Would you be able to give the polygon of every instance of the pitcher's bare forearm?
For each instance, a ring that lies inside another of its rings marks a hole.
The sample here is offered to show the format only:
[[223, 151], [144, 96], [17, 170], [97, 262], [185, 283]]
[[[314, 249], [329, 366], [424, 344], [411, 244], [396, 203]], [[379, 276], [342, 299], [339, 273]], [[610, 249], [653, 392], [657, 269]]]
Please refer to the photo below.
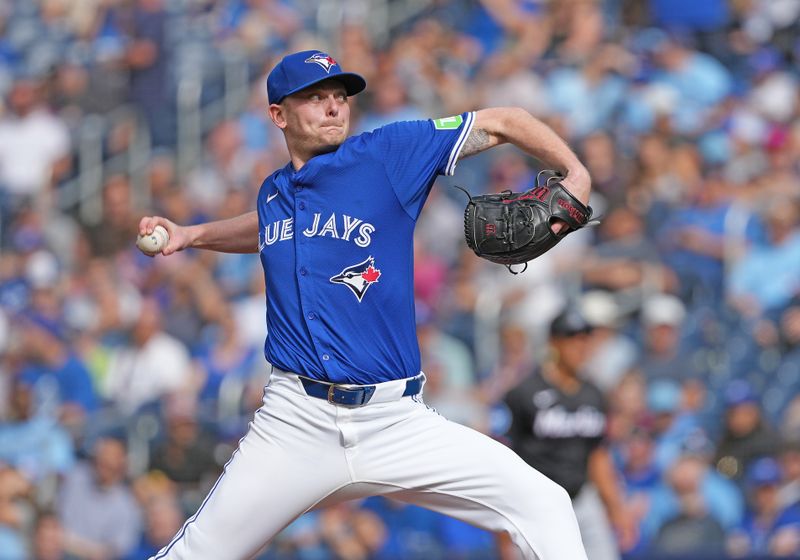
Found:
[[256, 210], [233, 218], [195, 225], [187, 228], [191, 242], [190, 247], [229, 253], [258, 253], [258, 218]]
[[464, 158], [501, 144], [510, 143], [566, 176], [565, 186], [585, 204], [588, 200], [591, 187], [589, 173], [569, 146], [548, 126], [523, 109], [515, 107], [499, 107], [476, 111], [474, 124], [459, 157]]
[[187, 248], [196, 248], [228, 253], [258, 253], [258, 218], [256, 210], [233, 218], [189, 226], [181, 226], [163, 217], [157, 216], [148, 216], [141, 219], [139, 226], [139, 234], [144, 235], [150, 234], [156, 226], [160, 225], [167, 229], [169, 236], [169, 242], [162, 252], [164, 257]]

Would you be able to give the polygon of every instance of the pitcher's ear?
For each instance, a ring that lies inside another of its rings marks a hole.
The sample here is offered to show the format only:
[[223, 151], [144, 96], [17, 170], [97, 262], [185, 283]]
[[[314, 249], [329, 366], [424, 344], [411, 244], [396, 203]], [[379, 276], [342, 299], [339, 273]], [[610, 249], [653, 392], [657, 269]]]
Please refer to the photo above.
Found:
[[275, 125], [282, 129], [284, 129], [287, 125], [285, 114], [285, 108], [280, 104], [271, 104], [268, 109], [269, 116]]

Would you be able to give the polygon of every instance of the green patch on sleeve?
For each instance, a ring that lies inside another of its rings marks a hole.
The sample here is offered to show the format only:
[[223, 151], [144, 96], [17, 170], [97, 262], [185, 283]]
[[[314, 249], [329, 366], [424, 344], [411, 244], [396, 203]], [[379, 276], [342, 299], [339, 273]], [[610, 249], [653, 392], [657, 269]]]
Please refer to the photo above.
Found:
[[462, 124], [463, 120], [462, 115], [457, 115], [455, 116], [441, 118], [433, 120], [434, 125], [435, 129], [440, 130], [449, 130], [456, 129]]

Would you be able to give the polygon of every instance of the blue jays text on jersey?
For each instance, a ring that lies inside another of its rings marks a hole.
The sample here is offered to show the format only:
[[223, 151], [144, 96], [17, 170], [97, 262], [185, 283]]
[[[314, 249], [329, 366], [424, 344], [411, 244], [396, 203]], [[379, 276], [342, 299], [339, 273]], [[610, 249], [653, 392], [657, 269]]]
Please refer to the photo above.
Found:
[[[309, 237], [318, 236], [328, 236], [350, 242], [352, 236], [357, 227], [357, 235], [352, 241], [361, 247], [367, 247], [371, 241], [371, 233], [375, 230], [375, 226], [360, 219], [351, 217], [345, 214], [338, 218], [334, 212], [324, 221], [324, 225], [320, 226], [322, 214], [318, 212], [314, 214], [312, 225], [308, 228], [302, 231], [302, 235]], [[259, 245], [260, 250], [279, 241], [286, 241], [292, 239], [294, 235], [294, 217], [289, 217], [266, 225], [260, 238]]]
[[436, 175], [452, 174], [474, 119], [474, 112], [436, 120], [399, 122], [350, 138], [332, 152], [313, 157], [297, 172], [291, 163], [266, 178], [258, 194], [259, 248], [266, 281], [268, 337], [265, 346], [266, 359], [277, 367], [319, 380], [341, 383], [368, 384], [414, 376], [420, 372], [420, 358], [415, 329], [413, 275], [413, 229]]

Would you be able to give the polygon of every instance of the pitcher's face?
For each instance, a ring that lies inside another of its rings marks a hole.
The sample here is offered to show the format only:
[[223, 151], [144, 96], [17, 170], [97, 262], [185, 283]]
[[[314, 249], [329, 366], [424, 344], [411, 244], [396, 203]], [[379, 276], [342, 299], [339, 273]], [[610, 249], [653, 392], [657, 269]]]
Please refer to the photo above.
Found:
[[314, 155], [334, 150], [348, 137], [350, 121], [350, 110], [347, 94], [343, 85], [333, 78], [311, 86], [287, 97], [278, 105], [271, 105], [270, 113], [274, 123], [285, 131], [287, 143]]

